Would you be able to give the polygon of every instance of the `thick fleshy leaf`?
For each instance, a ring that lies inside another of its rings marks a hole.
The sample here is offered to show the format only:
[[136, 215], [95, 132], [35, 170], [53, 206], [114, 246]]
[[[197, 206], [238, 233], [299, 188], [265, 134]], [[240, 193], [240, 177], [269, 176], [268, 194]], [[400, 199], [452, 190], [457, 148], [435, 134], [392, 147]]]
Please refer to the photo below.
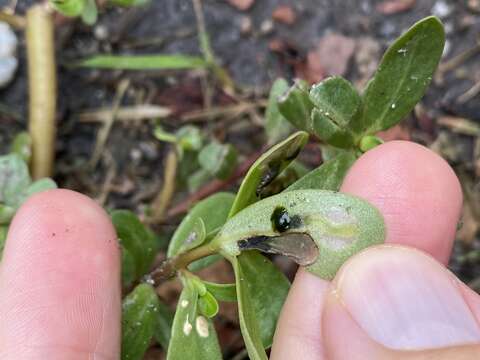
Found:
[[174, 233], [169, 245], [167, 253], [167, 257], [172, 257], [178, 254], [182, 246], [194, 229], [198, 218], [202, 219], [205, 227], [205, 230], [207, 234], [221, 227], [225, 223], [229, 211], [235, 197], [233, 194], [224, 192], [219, 192], [197, 203], [184, 218]]
[[308, 134], [305, 132], [297, 132], [282, 142], [274, 146], [256, 160], [256, 161], [250, 168], [241, 185], [231, 209], [229, 215], [231, 217], [241, 210], [262, 198], [262, 192], [297, 156], [308, 140]]
[[0, 204], [0, 225], [5, 225], [9, 224], [13, 217], [15, 213], [16, 209], [10, 206]]
[[201, 245], [206, 239], [207, 234], [206, 231], [206, 227], [204, 221], [200, 217], [195, 220], [192, 229], [188, 236], [182, 244], [180, 248], [178, 254], [183, 253]]
[[154, 234], [144, 225], [140, 221], [134, 213], [128, 210], [116, 210], [111, 213], [111, 219], [121, 243], [122, 247], [126, 249], [133, 258], [133, 261], [135, 265], [135, 276], [138, 278], [145, 274], [150, 268], [155, 256], [156, 248], [156, 240]]
[[199, 297], [198, 303], [199, 313], [203, 315], [208, 318], [212, 318], [218, 313], [219, 309], [219, 305], [215, 297], [208, 291], [206, 291], [203, 295]]
[[206, 68], [208, 65], [203, 58], [183, 55], [121, 55], [117, 56], [113, 55], [98, 55], [82, 61], [77, 65], [84, 67], [106, 69], [137, 70], [178, 70], [185, 69]]
[[195, 286], [190, 283], [188, 279], [184, 279], [184, 285], [177, 307], [172, 328], [172, 332], [167, 355], [167, 360], [183, 360], [187, 359], [202, 360], [221, 360], [222, 356], [215, 329], [211, 320], [199, 314], [197, 305], [198, 297], [198, 293]]
[[201, 150], [198, 156], [198, 161], [202, 168], [212, 175], [220, 179], [227, 179], [231, 175], [235, 168], [237, 163], [237, 150], [230, 144], [221, 144], [215, 141], [213, 141]]
[[23, 199], [23, 192], [30, 184], [31, 180], [27, 165], [18, 154], [8, 154], [10, 155], [0, 156], [0, 203], [16, 208], [19, 206]]
[[93, 25], [96, 23], [98, 16], [98, 12], [96, 2], [95, 0], [86, 0], [85, 5], [85, 6], [81, 15], [82, 17], [83, 22], [88, 25]]
[[167, 351], [171, 335], [174, 316], [174, 314], [163, 302], [159, 301], [158, 306], [158, 314], [155, 329], [154, 336], [157, 342], [162, 346], [165, 351]]
[[342, 77], [330, 77], [317, 84], [312, 86], [309, 95], [312, 102], [326, 120], [333, 123], [342, 128], [346, 128], [355, 118], [361, 108], [361, 98], [351, 83]]
[[86, 3], [86, 0], [50, 0], [50, 2], [57, 11], [68, 17], [73, 17], [80, 16], [82, 13]]
[[254, 311], [252, 315], [256, 316], [259, 324], [260, 335], [264, 348], [268, 348], [272, 345], [274, 333], [279, 315], [289, 290], [290, 284], [288, 280], [282, 272], [275, 267], [271, 261], [257, 251], [247, 251], [238, 256], [237, 260], [242, 270], [243, 277], [240, 278], [240, 282], [247, 286], [251, 294], [251, 301]]
[[154, 334], [155, 328], [157, 322], [159, 301], [154, 288], [147, 284], [140, 284], [123, 300], [122, 309], [122, 345], [121, 356], [122, 360], [138, 360], [142, 359], [144, 354], [148, 348], [151, 340]]
[[18, 134], [17, 134], [14, 139], [11, 145], [11, 152], [14, 153], [18, 154], [26, 163], [29, 163], [31, 156], [32, 153], [31, 146], [32, 141], [30, 136], [28, 132], [22, 132]]
[[237, 302], [236, 288], [236, 284], [223, 284], [215, 283], [204, 281], [204, 283], [207, 289], [217, 300], [227, 302]]
[[424, 94], [432, 78], [434, 72], [439, 62], [444, 48], [445, 38], [443, 26], [438, 18], [431, 16], [417, 22], [404, 34], [393, 43], [384, 55], [377, 71], [373, 78], [369, 83], [363, 95], [364, 108], [362, 118], [363, 128], [370, 134], [390, 128], [405, 117], [414, 107]]
[[6, 226], [0, 226], [0, 261], [2, 256], [4, 246], [5, 244], [6, 239], [8, 230], [8, 227]]
[[310, 99], [315, 106], [315, 110], [312, 110], [311, 118], [313, 131], [319, 138], [331, 145], [344, 148], [353, 147], [355, 140], [354, 135], [351, 130], [351, 123], [358, 121], [361, 108], [361, 99], [351, 83], [340, 77], [331, 77], [312, 87], [310, 91]]
[[291, 133], [293, 129], [291, 125], [280, 112], [278, 106], [278, 98], [282, 95], [286, 93], [289, 87], [287, 82], [284, 78], [279, 78], [274, 82], [270, 91], [268, 103], [265, 114], [265, 128], [269, 144], [274, 144], [286, 138]]
[[265, 252], [282, 254], [290, 257], [302, 265], [308, 265], [307, 269], [322, 278], [332, 279], [341, 265], [352, 255], [369, 246], [383, 243], [385, 239], [385, 227], [382, 215], [376, 208], [360, 198], [336, 192], [321, 190], [293, 190], [269, 197], [248, 207], [227, 222], [211, 244], [212, 248], [217, 248], [228, 256], [238, 256], [242, 250], [257, 249]]
[[278, 107], [280, 112], [295, 128], [312, 133], [311, 122], [311, 113], [315, 105], [311, 101], [309, 95], [308, 84], [302, 80], [297, 80], [291, 88], [282, 96], [278, 100]]
[[374, 135], [369, 135], [362, 137], [359, 144], [359, 148], [363, 153], [368, 151], [378, 146], [379, 145], [384, 143], [384, 141], [378, 137]]
[[332, 159], [325, 162], [320, 166], [307, 174], [288, 187], [285, 191], [308, 189], [313, 189], [338, 191], [346, 174], [356, 159], [356, 156], [351, 152], [343, 152]]
[[122, 285], [126, 288], [132, 285], [137, 278], [137, 274], [135, 261], [133, 256], [126, 247], [122, 247], [122, 258], [121, 267]]
[[259, 322], [253, 304], [253, 292], [249, 289], [249, 284], [245, 278], [244, 272], [239, 262], [237, 257], [232, 257], [231, 260], [233, 268], [235, 272], [238, 307], [241, 332], [250, 360], [268, 360], [262, 341]]
[[24, 190], [21, 202], [22, 203], [28, 199], [28, 198], [34, 194], [45, 191], [58, 188], [56, 184], [52, 179], [48, 178], [44, 178], [37, 180], [32, 183]]

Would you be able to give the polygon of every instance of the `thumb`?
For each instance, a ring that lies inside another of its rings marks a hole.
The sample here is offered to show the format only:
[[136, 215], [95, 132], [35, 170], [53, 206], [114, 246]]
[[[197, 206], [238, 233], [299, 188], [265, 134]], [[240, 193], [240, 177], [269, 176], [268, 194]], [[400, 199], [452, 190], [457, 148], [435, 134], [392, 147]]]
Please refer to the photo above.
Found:
[[381, 246], [364, 251], [347, 262], [336, 277], [327, 298], [322, 319], [324, 343], [328, 359], [424, 359], [428, 358], [443, 359], [477, 359], [480, 352], [480, 302], [479, 297], [462, 284], [447, 270], [432, 258], [416, 250], [398, 246]]

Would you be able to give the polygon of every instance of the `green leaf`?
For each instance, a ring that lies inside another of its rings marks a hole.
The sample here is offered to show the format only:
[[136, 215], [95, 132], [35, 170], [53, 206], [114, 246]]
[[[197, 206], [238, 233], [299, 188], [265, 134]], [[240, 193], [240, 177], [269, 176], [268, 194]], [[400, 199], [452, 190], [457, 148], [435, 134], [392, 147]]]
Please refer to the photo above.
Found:
[[154, 288], [147, 284], [139, 284], [124, 300], [122, 306], [122, 341], [121, 356], [122, 360], [138, 360], [142, 359], [144, 354], [150, 345], [150, 342], [154, 334], [158, 315], [158, 307], [159, 301]]
[[210, 292], [206, 291], [203, 295], [199, 297], [198, 305], [200, 313], [208, 318], [212, 318], [218, 313], [219, 309], [219, 305], [216, 299]]
[[28, 132], [22, 132], [17, 134], [14, 139], [11, 145], [11, 152], [17, 154], [28, 164], [30, 160], [32, 152], [31, 149], [32, 140]]
[[250, 206], [229, 220], [211, 243], [211, 248], [218, 249], [226, 256], [238, 256], [241, 250], [256, 249], [271, 253], [279, 253], [290, 257], [302, 265], [306, 265], [308, 270], [325, 279], [332, 279], [341, 265], [352, 255], [369, 246], [383, 243], [385, 239], [385, 227], [383, 218], [379, 211], [367, 202], [357, 197], [330, 191], [309, 189], [284, 192], [265, 199]]
[[265, 128], [269, 144], [274, 144], [286, 138], [292, 131], [292, 127], [288, 121], [283, 116], [280, 112], [278, 106], [278, 98], [288, 90], [288, 84], [286, 80], [281, 77], [274, 82], [270, 91], [268, 103], [265, 115]]
[[315, 106], [311, 114], [312, 126], [315, 134], [321, 139], [331, 145], [344, 148], [348, 148], [354, 146], [354, 137], [350, 129], [352, 122], [355, 122], [361, 109], [361, 99], [351, 83], [340, 77], [331, 77], [312, 87], [310, 91], [310, 99]]
[[279, 316], [290, 287], [290, 283], [283, 273], [276, 268], [271, 261], [256, 251], [248, 251], [239, 255], [237, 259], [243, 275], [240, 279], [242, 286], [247, 286], [249, 290], [253, 309], [253, 314], [258, 320], [260, 335], [264, 348], [268, 348], [272, 345], [274, 333]]
[[180, 128], [175, 134], [177, 140], [177, 144], [185, 151], [199, 151], [203, 144], [203, 134], [199, 128], [191, 125], [187, 125]]
[[236, 284], [221, 284], [203, 281], [207, 289], [217, 300], [227, 302], [237, 302], [236, 288]]
[[59, 12], [65, 16], [69, 17], [73, 17], [80, 16], [82, 13], [86, 3], [86, 0], [50, 0], [50, 2], [55, 9]]
[[198, 294], [195, 287], [189, 281], [189, 279], [184, 279], [184, 285], [177, 307], [172, 328], [172, 334], [167, 355], [167, 360], [183, 360], [192, 358], [196, 360], [221, 360], [222, 357], [215, 329], [211, 320], [203, 316], [198, 314], [197, 302]]
[[308, 134], [304, 132], [297, 132], [282, 142], [274, 146], [256, 160], [247, 173], [241, 185], [231, 209], [229, 215], [231, 217], [241, 210], [260, 199], [262, 195], [262, 190], [276, 178], [297, 156], [308, 140]]
[[206, 233], [206, 229], [204, 221], [200, 217], [195, 220], [191, 231], [185, 240], [182, 244], [178, 252], [178, 254], [187, 252], [188, 251], [201, 245], [206, 239], [207, 234]]
[[359, 145], [359, 149], [364, 153], [378, 146], [379, 145], [384, 143], [384, 141], [376, 136], [372, 135], [368, 135], [361, 138]]
[[174, 316], [174, 314], [163, 302], [159, 301], [158, 306], [158, 312], [154, 335], [156, 340], [163, 348], [166, 351], [168, 348], [171, 335]]
[[8, 227], [6, 226], [0, 226], [0, 261], [2, 256], [6, 240], [8, 231]]
[[279, 98], [278, 103], [278, 107], [280, 112], [295, 128], [309, 132], [312, 132], [311, 123], [311, 113], [315, 105], [310, 100], [308, 89], [308, 84], [302, 80], [297, 80], [294, 84], [284, 95]]
[[424, 19], [413, 25], [408, 31], [395, 41], [385, 54], [374, 77], [369, 83], [363, 96], [364, 107], [362, 119], [363, 127], [369, 135], [393, 126], [407, 115], [424, 94], [431, 80], [433, 74], [439, 62], [444, 48], [445, 38], [443, 26], [438, 18], [432, 16]]
[[34, 194], [49, 190], [56, 189], [57, 187], [56, 183], [51, 179], [49, 178], [44, 178], [37, 180], [32, 183], [24, 190], [23, 195], [21, 201], [22, 203], [28, 199], [28, 198]]
[[137, 278], [137, 274], [135, 260], [132, 254], [124, 247], [122, 247], [122, 259], [121, 268], [122, 284], [124, 288], [131, 286]]
[[231, 175], [235, 168], [237, 163], [237, 153], [235, 148], [230, 144], [221, 144], [215, 141], [213, 141], [202, 149], [198, 156], [199, 165], [210, 174], [220, 179], [226, 180]]
[[112, 222], [115, 228], [121, 244], [132, 256], [135, 267], [135, 276], [138, 278], [145, 274], [150, 268], [155, 256], [156, 244], [155, 236], [148, 228], [143, 225], [135, 214], [128, 210], [116, 210], [111, 213]]
[[178, 254], [189, 235], [194, 229], [198, 219], [202, 219], [205, 226], [205, 230], [207, 234], [222, 226], [225, 222], [234, 199], [234, 194], [223, 192], [219, 192], [197, 203], [184, 218], [174, 233], [169, 245], [167, 253], [167, 257], [172, 257]]
[[3, 225], [8, 225], [12, 219], [15, 214], [16, 209], [12, 207], [5, 205], [1, 205], [0, 203], [0, 226]]
[[10, 154], [5, 156], [0, 156], [0, 203], [3, 203], [14, 208], [18, 207], [23, 199], [23, 192], [30, 184], [31, 180], [27, 166], [21, 157], [17, 154]]
[[81, 67], [108, 69], [133, 70], [174, 70], [191, 69], [206, 68], [208, 64], [202, 58], [182, 55], [144, 55], [130, 56], [126, 55], [122, 56], [106, 55], [98, 55], [82, 61], [77, 65]]
[[360, 109], [361, 105], [361, 99], [357, 92], [351, 83], [345, 79], [337, 76], [328, 78], [317, 84], [312, 86], [309, 95], [312, 102], [317, 109], [330, 121], [336, 124], [340, 127], [347, 127], [354, 118]]
[[346, 174], [356, 159], [355, 155], [350, 152], [343, 152], [332, 159], [325, 162], [320, 166], [307, 174], [288, 187], [285, 191], [308, 189], [313, 189], [338, 191]]
[[267, 356], [262, 342], [259, 322], [253, 304], [253, 293], [250, 289], [248, 283], [245, 279], [245, 275], [243, 269], [240, 264], [237, 257], [233, 257], [231, 260], [235, 274], [239, 316], [241, 331], [250, 360], [267, 360]]
[[94, 25], [97, 21], [98, 16], [98, 12], [96, 2], [95, 0], [86, 0], [85, 6], [82, 13], [82, 19], [85, 24], [90, 25]]

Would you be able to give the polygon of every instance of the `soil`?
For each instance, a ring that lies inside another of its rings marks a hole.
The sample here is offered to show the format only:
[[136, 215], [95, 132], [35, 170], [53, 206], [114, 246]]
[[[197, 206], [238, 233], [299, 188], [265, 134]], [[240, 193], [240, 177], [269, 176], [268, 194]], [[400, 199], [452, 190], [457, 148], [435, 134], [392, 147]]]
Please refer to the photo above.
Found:
[[[156, 140], [153, 135], [154, 121], [115, 122], [100, 162], [94, 169], [87, 165], [93, 153], [100, 124], [80, 122], [79, 114], [87, 110], [111, 106], [120, 81], [129, 78], [130, 84], [121, 105], [149, 104], [166, 106], [173, 110], [173, 116], [160, 121], [166, 130], [173, 131], [186, 123], [185, 115], [204, 108], [203, 75], [197, 71], [144, 71], [134, 72], [89, 70], [69, 66], [80, 59], [100, 53], [131, 54], [184, 54], [201, 56], [197, 36], [196, 18], [191, 0], [152, 0], [148, 7], [127, 9], [104, 8], [96, 25], [91, 28], [78, 21], [57, 20], [57, 53], [59, 84], [55, 180], [63, 187], [74, 189], [103, 200], [106, 208], [127, 208], [143, 213], [162, 186], [163, 162], [169, 146]], [[312, 74], [315, 57], [314, 51], [322, 39], [331, 34], [340, 34], [354, 42], [358, 54], [360, 44], [366, 40], [374, 50], [365, 54], [367, 64], [375, 64], [389, 43], [416, 21], [433, 13], [441, 17], [447, 32], [447, 43], [443, 63], [476, 46], [480, 29], [480, 8], [474, 8], [475, 2], [436, 0], [392, 1], [396, 3], [410, 3], [405, 10], [389, 14], [381, 13], [379, 5], [383, 1], [361, 0], [258, 0], [246, 11], [241, 11], [224, 0], [203, 0], [206, 26], [216, 58], [232, 77], [238, 90], [235, 97], [224, 93], [219, 85], [213, 91], [213, 107], [219, 107], [265, 100], [274, 78], [285, 77], [290, 81], [296, 76]], [[479, 125], [480, 119], [480, 105], [478, 93], [467, 99], [462, 95], [480, 81], [480, 51], [466, 61], [458, 64], [450, 71], [437, 75], [421, 103], [400, 127], [389, 133], [388, 138], [410, 139], [430, 147], [446, 158], [458, 173], [468, 194], [466, 204], [470, 215], [463, 218], [464, 230], [456, 243], [451, 265], [454, 272], [478, 291], [480, 287], [480, 242], [478, 235], [480, 192], [477, 181], [480, 174], [480, 144], [477, 131], [464, 131], [463, 124]], [[18, 49], [19, 68], [14, 81], [0, 92], [0, 151], [4, 152], [13, 135], [27, 127], [27, 76], [23, 32], [17, 32], [20, 45]], [[232, 121], [205, 118], [197, 124], [209, 134], [237, 146], [243, 159], [259, 151], [266, 140], [259, 118], [244, 112]], [[220, 326], [226, 331], [222, 343], [230, 343], [227, 359], [241, 349], [235, 320], [226, 314]], [[358, 60], [355, 55], [345, 60], [346, 68], [343, 76], [356, 83], [364, 83], [366, 74], [359, 71]], [[274, 21], [272, 15], [280, 5], [288, 7], [295, 14], [294, 21], [288, 13], [286, 22], [279, 14]], [[175, 217], [158, 229], [167, 236], [182, 217]], [[33, 0], [20, 0], [15, 10], [22, 15]], [[306, 158], [310, 165], [318, 164], [319, 152], [311, 151]], [[174, 205], [190, 195], [185, 191], [179, 191], [173, 201]], [[279, 264], [293, 274], [292, 265], [278, 260]], [[12, 1], [0, 0], [0, 7], [7, 6]]]

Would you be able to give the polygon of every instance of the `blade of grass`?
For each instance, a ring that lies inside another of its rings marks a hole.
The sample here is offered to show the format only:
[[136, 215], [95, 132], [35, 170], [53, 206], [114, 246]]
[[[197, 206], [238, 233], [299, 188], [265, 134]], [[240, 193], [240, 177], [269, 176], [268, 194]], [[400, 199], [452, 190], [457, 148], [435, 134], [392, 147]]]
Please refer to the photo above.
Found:
[[81, 67], [110, 69], [133, 70], [165, 70], [188, 69], [206, 68], [208, 65], [206, 61], [199, 57], [179, 55], [137, 55], [133, 56], [99, 55], [84, 60], [76, 65]]

